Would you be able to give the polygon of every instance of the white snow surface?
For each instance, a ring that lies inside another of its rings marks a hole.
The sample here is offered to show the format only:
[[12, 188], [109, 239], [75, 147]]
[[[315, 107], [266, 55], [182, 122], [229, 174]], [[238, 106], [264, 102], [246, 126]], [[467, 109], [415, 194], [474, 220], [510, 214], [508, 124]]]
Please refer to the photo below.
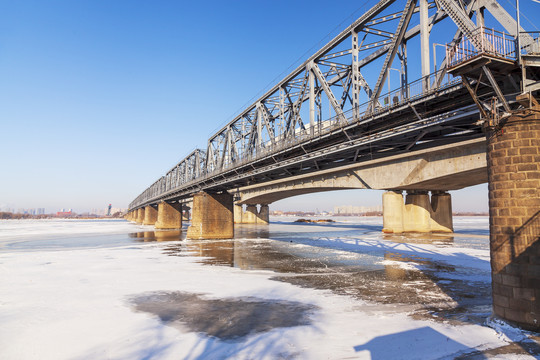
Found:
[[[268, 271], [244, 271], [237, 268], [203, 265], [190, 256], [165, 256], [162, 249], [170, 243], [135, 243], [125, 246], [20, 252], [0, 248], [0, 359], [11, 359], [268, 359], [287, 358], [310, 359], [450, 359], [461, 354], [503, 346], [511, 340], [489, 327], [471, 324], [459, 326], [425, 320], [413, 320], [396, 306], [369, 303], [323, 290], [304, 288], [270, 279], [275, 273]], [[243, 297], [294, 301], [318, 306], [309, 325], [285, 328], [250, 335], [237, 341], [223, 341], [203, 334], [180, 330], [163, 324], [155, 315], [135, 311], [128, 301], [131, 297], [151, 291], [178, 291], [201, 294], [208, 298], [225, 299]], [[4, 223], [0, 223], [0, 242], [23, 238], [23, 234], [38, 235], [91, 233], [95, 235], [137, 230], [138, 226], [124, 222], [96, 223], [28, 222], [10, 223], [7, 231]], [[414, 244], [414, 251], [430, 258], [452, 259], [473, 267], [478, 262], [483, 269], [489, 256], [488, 250], [445, 248], [424, 244]], [[357, 244], [370, 247], [391, 246], [380, 240], [347, 239], [344, 249]], [[412, 251], [408, 244], [392, 244], [395, 250]], [[16, 225], [25, 226], [28, 230], [18, 229]]]

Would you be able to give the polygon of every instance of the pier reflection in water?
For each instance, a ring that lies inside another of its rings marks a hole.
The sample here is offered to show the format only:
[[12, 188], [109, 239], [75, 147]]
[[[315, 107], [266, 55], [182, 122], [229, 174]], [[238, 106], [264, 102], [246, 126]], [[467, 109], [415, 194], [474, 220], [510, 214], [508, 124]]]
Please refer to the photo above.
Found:
[[154, 231], [146, 231], [130, 233], [129, 236], [136, 241], [141, 242], [166, 241], [177, 241], [182, 239], [183, 231], [181, 230], [156, 230]]
[[[412, 251], [402, 252], [393, 250], [398, 244], [409, 244], [412, 250], [415, 244], [430, 244], [440, 247], [453, 247], [456, 241], [461, 244], [469, 242], [466, 234], [455, 236], [436, 234], [384, 235], [377, 227], [354, 224], [316, 225], [305, 225], [288, 223], [267, 226], [243, 225], [235, 226], [235, 240], [202, 240], [174, 241], [164, 247], [166, 255], [200, 257], [200, 262], [205, 265], [228, 266], [248, 270], [271, 270], [277, 274], [272, 279], [304, 287], [326, 290], [375, 303], [394, 304], [402, 310], [403, 306], [409, 307], [413, 316], [455, 321], [480, 322], [488, 316], [491, 310], [489, 272], [478, 274], [478, 270], [452, 265], [451, 259], [444, 261], [429, 260]], [[185, 232], [167, 232], [156, 231], [137, 233], [132, 235], [139, 241], [185, 240]], [[378, 241], [381, 245], [376, 247], [362, 243], [366, 239]], [[488, 240], [477, 236], [471, 243]], [[486, 278], [478, 281], [478, 276]], [[471, 281], [462, 281], [470, 277]], [[352, 245], [350, 239], [356, 240]]]

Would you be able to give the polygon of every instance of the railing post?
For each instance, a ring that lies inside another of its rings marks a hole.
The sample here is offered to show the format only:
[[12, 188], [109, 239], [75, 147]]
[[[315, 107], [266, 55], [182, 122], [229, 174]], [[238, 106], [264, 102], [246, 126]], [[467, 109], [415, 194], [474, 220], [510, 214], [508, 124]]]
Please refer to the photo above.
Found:
[[481, 40], [481, 49], [477, 49], [480, 51], [478, 52], [483, 52], [485, 48], [484, 39], [485, 35], [484, 37], [484, 28], [482, 27], [480, 32]]
[[504, 55], [506, 58], [506, 37], [504, 33], [503, 35], [503, 49]]

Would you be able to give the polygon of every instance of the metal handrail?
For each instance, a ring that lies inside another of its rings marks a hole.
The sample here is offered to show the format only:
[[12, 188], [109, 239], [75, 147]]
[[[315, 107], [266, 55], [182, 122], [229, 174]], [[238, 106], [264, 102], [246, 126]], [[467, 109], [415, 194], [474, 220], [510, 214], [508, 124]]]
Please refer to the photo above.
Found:
[[[472, 34], [473, 39], [466, 36], [462, 37], [459, 41], [447, 44], [446, 49], [446, 57], [449, 61], [447, 67], [451, 68], [482, 54], [484, 54], [500, 58], [514, 61], [517, 59], [515, 38], [512, 36], [503, 32], [483, 27], [478, 27]], [[480, 47], [473, 45], [479, 43]]]

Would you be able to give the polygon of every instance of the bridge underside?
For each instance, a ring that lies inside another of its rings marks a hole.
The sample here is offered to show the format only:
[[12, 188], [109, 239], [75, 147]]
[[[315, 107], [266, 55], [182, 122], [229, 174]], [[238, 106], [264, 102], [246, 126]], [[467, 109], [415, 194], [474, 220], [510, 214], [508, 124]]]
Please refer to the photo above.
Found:
[[423, 150], [365, 162], [361, 164], [351, 165], [313, 173], [306, 175], [271, 181], [251, 186], [243, 187], [230, 192], [239, 196], [238, 204], [268, 204], [286, 198], [298, 195], [342, 189], [412, 190], [435, 191], [455, 190], [487, 182], [487, 170], [484, 138], [430, 149], [429, 151]]

